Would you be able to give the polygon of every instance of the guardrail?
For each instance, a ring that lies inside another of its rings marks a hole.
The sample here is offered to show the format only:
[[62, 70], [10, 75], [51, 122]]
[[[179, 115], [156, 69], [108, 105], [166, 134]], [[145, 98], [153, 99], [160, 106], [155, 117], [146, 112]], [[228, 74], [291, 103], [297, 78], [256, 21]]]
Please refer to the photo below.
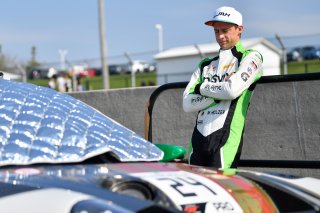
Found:
[[[320, 161], [313, 161], [305, 160], [307, 161], [287, 160], [262, 160], [246, 159], [244, 160], [240, 160], [240, 166], [245, 167], [258, 167], [281, 168], [301, 168], [320, 169]], [[151, 94], [146, 106], [145, 115], [145, 137], [148, 141], [152, 142], [152, 114], [154, 105], [157, 99], [161, 93], [167, 90], [172, 89], [181, 89], [187, 86], [188, 82], [177, 82], [173, 83], [168, 83], [160, 86]], [[306, 81], [315, 80], [320, 80], [320, 72], [318, 73], [295, 74], [287, 75], [263, 76], [256, 84], [274, 83], [287, 82]]]

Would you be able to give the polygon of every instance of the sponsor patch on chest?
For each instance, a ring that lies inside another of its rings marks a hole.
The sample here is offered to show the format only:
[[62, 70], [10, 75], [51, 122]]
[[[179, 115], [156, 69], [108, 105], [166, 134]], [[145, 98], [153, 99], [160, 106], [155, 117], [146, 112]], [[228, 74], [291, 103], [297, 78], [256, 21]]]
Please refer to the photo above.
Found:
[[[235, 73], [237, 66], [237, 62], [235, 61], [227, 63], [223, 62], [222, 62], [218, 64], [214, 63], [204, 67], [203, 72], [203, 81], [207, 81], [215, 83], [220, 82], [228, 81], [229, 77]], [[215, 89], [220, 89], [218, 88], [212, 88]]]

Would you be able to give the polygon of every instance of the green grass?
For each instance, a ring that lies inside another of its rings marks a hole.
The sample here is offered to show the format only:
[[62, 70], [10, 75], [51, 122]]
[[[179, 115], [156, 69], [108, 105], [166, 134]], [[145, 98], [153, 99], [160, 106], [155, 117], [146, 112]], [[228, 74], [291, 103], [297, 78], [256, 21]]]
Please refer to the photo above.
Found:
[[320, 72], [320, 60], [305, 60], [307, 61], [295, 62], [289, 62], [288, 65], [288, 74], [308, 73], [315, 72]]

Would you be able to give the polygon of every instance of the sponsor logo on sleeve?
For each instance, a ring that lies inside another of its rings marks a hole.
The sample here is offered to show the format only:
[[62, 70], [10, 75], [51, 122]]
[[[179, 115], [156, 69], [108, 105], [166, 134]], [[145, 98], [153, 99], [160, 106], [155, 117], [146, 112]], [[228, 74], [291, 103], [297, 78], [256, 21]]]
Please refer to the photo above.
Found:
[[196, 105], [196, 104], [205, 100], [206, 99], [208, 98], [201, 96], [197, 96], [199, 97], [194, 97], [191, 99], [191, 103], [192, 105]]
[[250, 77], [248, 73], [244, 72], [242, 74], [241, 72], [241, 77], [244, 82], [246, 82], [249, 78]]
[[253, 61], [251, 61], [250, 65], [255, 69], [253, 70], [257, 70], [257, 64]]
[[222, 86], [214, 85], [211, 86], [211, 91], [218, 91], [222, 90]]

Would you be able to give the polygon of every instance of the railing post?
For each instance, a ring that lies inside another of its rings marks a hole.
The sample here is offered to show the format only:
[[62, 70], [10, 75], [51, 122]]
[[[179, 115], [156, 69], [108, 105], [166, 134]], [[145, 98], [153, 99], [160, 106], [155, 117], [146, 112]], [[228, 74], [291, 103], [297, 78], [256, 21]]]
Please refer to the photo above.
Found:
[[305, 73], [308, 73], [308, 65], [309, 64], [305, 63]]

